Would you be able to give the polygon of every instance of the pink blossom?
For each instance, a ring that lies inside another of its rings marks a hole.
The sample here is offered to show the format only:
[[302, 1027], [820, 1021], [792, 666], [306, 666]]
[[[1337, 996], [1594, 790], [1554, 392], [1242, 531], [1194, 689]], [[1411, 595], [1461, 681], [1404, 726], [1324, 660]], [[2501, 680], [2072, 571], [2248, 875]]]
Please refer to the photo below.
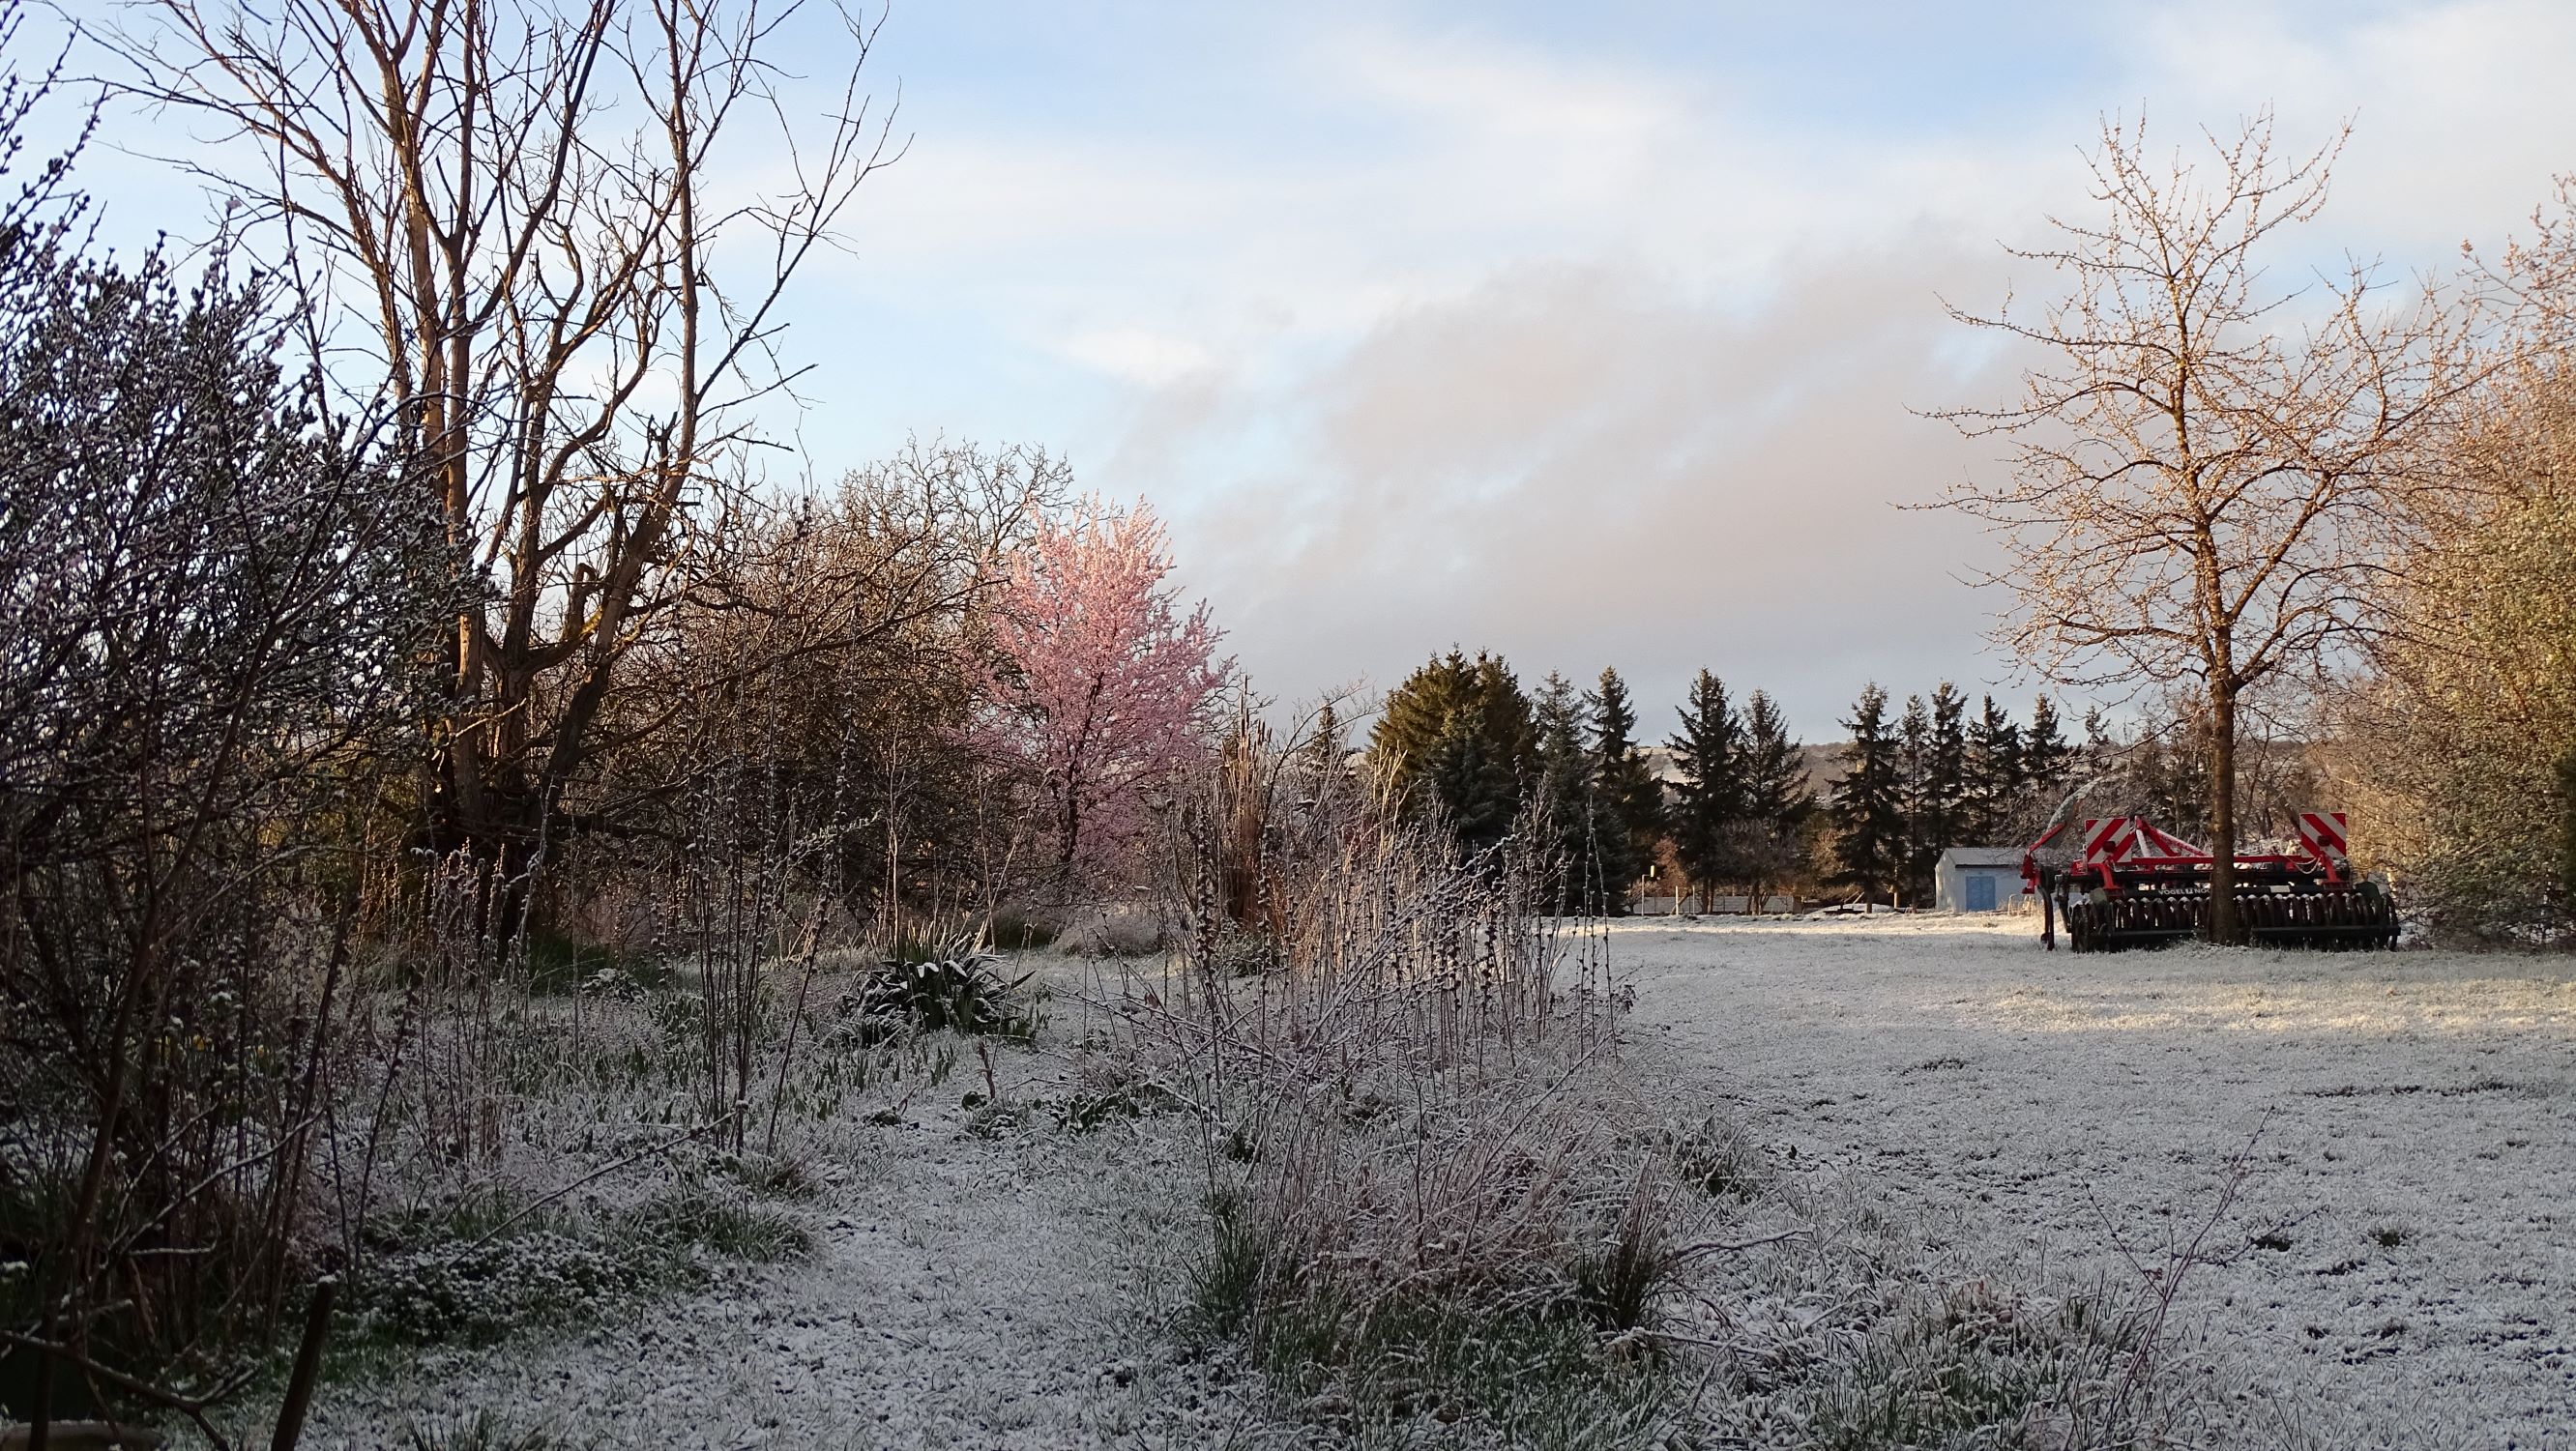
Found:
[[1094, 499], [1066, 521], [1049, 521], [1011, 565], [996, 634], [996, 665], [988, 682], [989, 708], [977, 732], [986, 750], [1023, 768], [1042, 793], [1047, 834], [1056, 864], [1100, 875], [1127, 863], [1148, 819], [1148, 800], [1208, 752], [1210, 704], [1234, 677], [1234, 661], [1213, 658], [1219, 636], [1204, 602], [1183, 614], [1162, 524], [1143, 502], [1124, 512]]

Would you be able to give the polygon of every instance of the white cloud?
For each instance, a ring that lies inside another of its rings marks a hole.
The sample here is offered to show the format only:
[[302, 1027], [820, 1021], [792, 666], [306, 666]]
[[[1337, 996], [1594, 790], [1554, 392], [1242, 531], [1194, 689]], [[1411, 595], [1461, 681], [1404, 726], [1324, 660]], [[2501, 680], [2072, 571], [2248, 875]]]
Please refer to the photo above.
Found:
[[1165, 333], [1129, 328], [1087, 332], [1064, 340], [1058, 348], [1065, 356], [1113, 376], [1151, 388], [1166, 387], [1211, 369], [1213, 355], [1201, 344]]
[[2194, 124], [2222, 126], [2268, 102], [2277, 108], [2285, 136], [2314, 144], [2346, 116], [2356, 122], [2356, 135], [2337, 168], [2335, 193], [2322, 230], [2354, 239], [2354, 250], [2411, 266], [2448, 265], [2452, 246], [2473, 238], [2489, 246], [2545, 197], [2552, 176], [2576, 168], [2576, 87], [2567, 83], [2567, 57], [2576, 54], [2576, 8], [2553, 0], [2469, 0], [2465, 3], [2407, 5], [2347, 18], [2345, 11], [2207, 3], [2186, 4], [2157, 19], [2138, 88], [2177, 140]]
[[[868, 183], [853, 214], [853, 249], [816, 272], [870, 331], [791, 335], [819, 408], [809, 436], [979, 427], [1070, 450], [1102, 490], [1152, 494], [1176, 521], [1186, 571], [1216, 594], [1249, 667], [1283, 694], [1404, 667], [1455, 639], [1575, 670], [1614, 660], [1648, 682], [1712, 664], [1789, 693], [1813, 730], [1871, 673], [1900, 688], [2005, 669], [1974, 649], [1983, 600], [1952, 583], [1981, 542], [1955, 520], [1892, 509], [1984, 459], [1906, 409], [2007, 391], [2004, 359], [1940, 318], [1934, 292], [1987, 308], [2012, 284], [2036, 301], [2050, 279], [2015, 275], [1994, 242], [2030, 239], [2047, 213], [2079, 214], [2097, 114], [2145, 107], [2169, 141], [2274, 103], [2288, 146], [2358, 119], [2317, 244], [2443, 269], [2464, 237], [2491, 249], [2576, 161], [2576, 7], [2559, 0], [2186, 0], [2089, 16], [1959, 14], [2018, 87], [1940, 98], [1941, 57], [1822, 51], [1884, 17], [1776, 26], [1734, 48], [1688, 9], [1578, 20], [1579, 54], [1472, 8], [1430, 25], [1374, 4], [1142, 17], [1115, 40], [960, 84], [918, 74], [899, 130], [919, 132], [909, 158]], [[1767, 81], [1763, 45], [1788, 43], [1813, 86], [1795, 94]], [[911, 68], [901, 14], [887, 32], [879, 75]], [[744, 157], [734, 190], [774, 185], [780, 160]], [[1182, 100], [1120, 109], [1158, 85]]]

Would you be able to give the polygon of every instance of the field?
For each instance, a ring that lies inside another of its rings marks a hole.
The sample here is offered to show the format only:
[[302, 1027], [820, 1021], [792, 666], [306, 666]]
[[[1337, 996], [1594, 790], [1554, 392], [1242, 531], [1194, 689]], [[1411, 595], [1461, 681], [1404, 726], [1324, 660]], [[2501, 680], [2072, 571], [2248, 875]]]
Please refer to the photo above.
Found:
[[[2196, 1241], [2173, 1302], [2171, 1362], [2221, 1388], [2219, 1443], [2285, 1447], [2576, 1447], [2576, 1241], [2569, 1236], [2576, 1153], [2576, 974], [2562, 959], [2420, 953], [2339, 956], [2179, 951], [2094, 957], [2042, 953], [2021, 921], [1888, 917], [1774, 922], [1629, 920], [1605, 929], [1613, 967], [1635, 992], [1627, 1054], [1635, 1081], [1675, 1116], [1730, 1119], [1773, 1187], [1745, 1211], [1756, 1228], [1804, 1222], [1814, 1241], [1889, 1246], [1842, 1259], [1894, 1279], [2128, 1300]], [[1066, 994], [1054, 1032], [920, 1088], [823, 1130], [804, 1151], [821, 1188], [800, 1207], [814, 1252], [790, 1267], [733, 1266], [704, 1288], [587, 1323], [527, 1332], [496, 1350], [438, 1351], [326, 1396], [308, 1445], [359, 1447], [417, 1438], [439, 1451], [551, 1446], [1127, 1447], [1309, 1444], [1223, 1355], [1182, 1355], [1169, 1334], [1203, 1236], [1197, 1159], [1178, 1118], [1068, 1115], [1081, 1019]], [[1801, 1285], [1796, 1243], [1746, 1263], [1727, 1312], [1693, 1327], [1706, 1336], [1758, 1337]], [[1856, 1278], [1822, 1299], [1866, 1299], [1874, 1288]], [[1062, 989], [1088, 969], [1044, 959]]]
[[2031, 1275], [2137, 1277], [2121, 1246], [2151, 1268], [2208, 1222], [2240, 1158], [2245, 1179], [2177, 1295], [2177, 1322], [2207, 1332], [2206, 1354], [2283, 1390], [2323, 1445], [2369, 1435], [2400, 1446], [2576, 1446], [2576, 1004], [2576, 969], [2562, 958], [2408, 953], [2359, 955], [2181, 951], [2085, 956], [2041, 951], [2026, 919], [1884, 918], [1785, 922], [1631, 920], [1611, 928], [1614, 957], [1634, 977], [1637, 1026], [1684, 1081], [1721, 1092], [1757, 1139], [1822, 1171], [1847, 1168], [1874, 1194]]

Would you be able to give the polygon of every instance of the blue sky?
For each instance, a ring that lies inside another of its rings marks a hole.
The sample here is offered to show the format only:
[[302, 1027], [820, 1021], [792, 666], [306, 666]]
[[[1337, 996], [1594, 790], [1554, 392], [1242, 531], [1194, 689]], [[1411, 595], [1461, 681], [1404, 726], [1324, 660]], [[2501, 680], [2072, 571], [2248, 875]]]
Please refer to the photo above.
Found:
[[[1085, 487], [1153, 501], [1173, 522], [1187, 584], [1207, 595], [1257, 684], [1289, 699], [1357, 680], [1383, 687], [1450, 643], [1502, 649], [1528, 678], [1619, 666], [1660, 726], [1695, 668], [1782, 696], [1800, 730], [1820, 738], [1868, 677], [1903, 695], [1945, 677], [2026, 700], [2034, 684], [1978, 639], [1996, 600], [1964, 586], [1985, 545], [1960, 519], [1900, 510], [1990, 460], [1909, 409], [2003, 399], [2010, 369], [1941, 316], [1941, 295], [1978, 308], [2047, 279], [2015, 275], [1997, 245], [2085, 207], [2081, 155], [2104, 112], [2145, 113], [2170, 143], [2270, 103], [2294, 146], [2355, 120], [2333, 204], [2289, 266], [2357, 252], [2403, 270], [2452, 268], [2463, 239], [2493, 249], [2576, 163], [2576, 6], [2552, 3], [2063, 5], [1035, 4], [910, 0], [892, 11], [870, 69], [881, 102], [900, 84], [907, 158], [867, 184], [845, 253], [808, 276], [787, 345], [815, 406], [793, 425], [821, 476], [888, 451], [910, 433], [1045, 445], [1069, 455]], [[206, 209], [139, 160], [97, 156], [89, 170], [120, 234], [201, 226]], [[807, 43], [825, 72], [834, 37], [818, 26]], [[112, 119], [111, 143], [152, 134]]]

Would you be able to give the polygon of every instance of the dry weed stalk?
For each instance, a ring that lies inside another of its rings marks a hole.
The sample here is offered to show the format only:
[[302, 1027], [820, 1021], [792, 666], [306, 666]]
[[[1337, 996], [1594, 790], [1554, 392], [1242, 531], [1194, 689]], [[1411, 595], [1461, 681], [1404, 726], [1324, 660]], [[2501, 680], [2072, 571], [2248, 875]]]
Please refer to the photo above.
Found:
[[1198, 1113], [1220, 1256], [1247, 1252], [1250, 1329], [1258, 1338], [1268, 1306], [1329, 1304], [1347, 1322], [1460, 1294], [1480, 1313], [1545, 1313], [1578, 1300], [1578, 1268], [1618, 1226], [1637, 1187], [1610, 1143], [1621, 1118], [1602, 1114], [1600, 1069], [1615, 1053], [1616, 1003], [1596, 952], [1575, 950], [1583, 935], [1541, 915], [1558, 869], [1522, 830], [1485, 852], [1465, 854], [1441, 826], [1399, 823], [1377, 792], [1292, 736], [1283, 744], [1249, 715], [1196, 795], [1171, 812], [1170, 903], [1183, 939], [1159, 983], [1115, 1006], [1133, 1030], [1139, 1070]]

